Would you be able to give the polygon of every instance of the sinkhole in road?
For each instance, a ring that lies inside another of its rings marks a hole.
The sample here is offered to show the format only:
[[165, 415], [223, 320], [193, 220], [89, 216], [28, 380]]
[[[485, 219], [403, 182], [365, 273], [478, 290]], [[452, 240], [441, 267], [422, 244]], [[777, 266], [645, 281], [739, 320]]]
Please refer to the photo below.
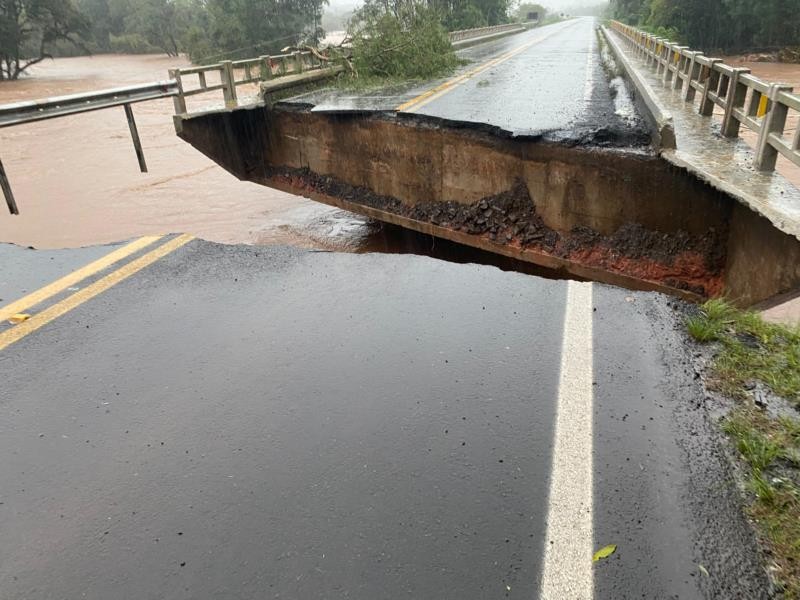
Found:
[[422, 116], [390, 113], [323, 113], [279, 105], [258, 105], [175, 118], [178, 135], [239, 178], [298, 195], [423, 235], [391, 236], [401, 244], [385, 242], [384, 250], [413, 251], [460, 262], [487, 262], [508, 269], [552, 277], [592, 280], [635, 289], [660, 291], [693, 300], [725, 295], [748, 306], [800, 285], [800, 243], [718, 189], [660, 158], [651, 148], [638, 146], [611, 131], [574, 129], [570, 134], [514, 136], [495, 128]]
[[544, 267], [530, 262], [503, 255], [405, 228], [397, 225], [375, 221], [375, 228], [360, 242], [357, 253], [410, 254], [424, 256], [458, 264], [475, 264], [493, 266], [503, 271], [523, 273], [553, 280], [585, 280], [566, 271]]

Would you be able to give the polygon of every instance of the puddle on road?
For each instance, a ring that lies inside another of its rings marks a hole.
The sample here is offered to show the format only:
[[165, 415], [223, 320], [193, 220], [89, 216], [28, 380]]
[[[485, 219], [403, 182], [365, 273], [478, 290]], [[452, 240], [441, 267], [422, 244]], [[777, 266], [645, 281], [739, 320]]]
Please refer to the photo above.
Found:
[[623, 78], [618, 76], [609, 82], [609, 86], [612, 91], [612, 96], [614, 103], [615, 114], [626, 122], [629, 126], [636, 126], [639, 122], [639, 118], [635, 106], [634, 101], [627, 84]]

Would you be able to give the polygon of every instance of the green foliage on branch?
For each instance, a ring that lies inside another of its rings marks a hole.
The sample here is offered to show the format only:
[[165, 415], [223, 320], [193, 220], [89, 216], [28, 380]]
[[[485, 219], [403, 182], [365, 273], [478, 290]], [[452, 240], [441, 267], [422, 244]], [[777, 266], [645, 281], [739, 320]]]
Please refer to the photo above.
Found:
[[384, 5], [369, 1], [354, 17], [349, 34], [352, 40], [352, 64], [358, 78], [377, 78], [395, 80], [429, 79], [447, 73], [459, 63], [438, 12], [420, 3], [411, 3], [400, 6], [395, 10], [387, 10]]

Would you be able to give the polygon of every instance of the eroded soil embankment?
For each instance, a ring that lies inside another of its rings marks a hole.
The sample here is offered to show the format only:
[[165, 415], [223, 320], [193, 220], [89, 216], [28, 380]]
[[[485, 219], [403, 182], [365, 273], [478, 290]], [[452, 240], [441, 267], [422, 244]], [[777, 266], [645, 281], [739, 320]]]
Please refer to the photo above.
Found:
[[330, 196], [422, 222], [485, 238], [495, 244], [501, 244], [517, 250], [521, 258], [530, 250], [573, 262], [707, 297], [721, 294], [723, 287], [723, 270], [726, 258], [724, 236], [712, 228], [702, 235], [692, 235], [684, 231], [668, 234], [650, 230], [636, 223], [625, 224], [612, 235], [605, 235], [585, 226], [575, 227], [565, 234], [548, 227], [537, 213], [536, 204], [524, 182], [518, 181], [511, 189], [470, 204], [454, 202], [422, 202], [410, 206], [393, 197], [379, 195], [366, 188], [344, 183], [332, 177], [319, 175], [307, 169], [280, 168], [271, 170], [268, 180], [302, 191]]

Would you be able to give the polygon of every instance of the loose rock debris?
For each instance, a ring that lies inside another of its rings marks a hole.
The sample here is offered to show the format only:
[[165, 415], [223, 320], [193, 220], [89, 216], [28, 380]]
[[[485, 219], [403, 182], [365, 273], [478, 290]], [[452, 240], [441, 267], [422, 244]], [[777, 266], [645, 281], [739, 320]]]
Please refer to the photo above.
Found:
[[285, 181], [295, 188], [305, 189], [452, 230], [483, 237], [494, 243], [540, 252], [588, 266], [597, 267], [707, 297], [719, 295], [723, 287], [722, 272], [726, 257], [724, 239], [715, 229], [709, 229], [704, 235], [693, 235], [683, 231], [668, 233], [650, 230], [637, 223], [626, 224], [609, 237], [587, 227], [579, 226], [566, 233], [559, 232], [547, 226], [537, 212], [535, 202], [524, 182], [520, 180], [511, 189], [469, 204], [452, 201], [444, 202], [419, 202], [411, 206], [396, 198], [376, 194], [367, 188], [349, 185], [330, 176], [319, 175], [307, 169], [279, 168], [268, 174], [268, 178]]

